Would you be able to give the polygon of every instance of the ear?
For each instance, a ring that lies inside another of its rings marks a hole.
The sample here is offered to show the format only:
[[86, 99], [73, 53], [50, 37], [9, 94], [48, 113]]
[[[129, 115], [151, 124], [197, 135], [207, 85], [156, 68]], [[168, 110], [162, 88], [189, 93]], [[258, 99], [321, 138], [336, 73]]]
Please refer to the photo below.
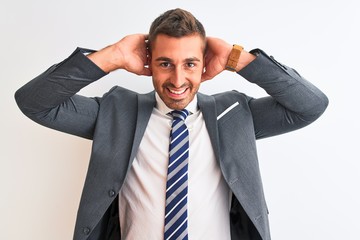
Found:
[[204, 53], [203, 62], [203, 66], [202, 73], [205, 73], [206, 71], [206, 57]]

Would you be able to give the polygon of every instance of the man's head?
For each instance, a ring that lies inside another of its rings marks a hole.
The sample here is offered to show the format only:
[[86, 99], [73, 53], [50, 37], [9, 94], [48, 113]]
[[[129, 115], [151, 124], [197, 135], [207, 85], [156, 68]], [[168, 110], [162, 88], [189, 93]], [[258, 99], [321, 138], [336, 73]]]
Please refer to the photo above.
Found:
[[183, 109], [192, 101], [200, 86], [202, 73], [204, 68], [204, 58], [206, 43], [206, 37], [204, 28], [200, 22], [190, 13], [184, 10], [178, 9], [174, 9], [166, 12], [159, 16], [151, 25], [148, 38], [149, 42], [150, 66], [152, 73], [154, 88], [164, 102], [169, 108], [176, 109]]
[[169, 10], [162, 14], [153, 21], [150, 27], [148, 38], [149, 43], [149, 47], [150, 53], [152, 49], [152, 45], [159, 34], [163, 34], [175, 38], [179, 38], [191, 35], [197, 35], [201, 37], [204, 43], [204, 49], [205, 51], [206, 35], [205, 30], [202, 24], [189, 12], [185, 10], [177, 8], [178, 9]]

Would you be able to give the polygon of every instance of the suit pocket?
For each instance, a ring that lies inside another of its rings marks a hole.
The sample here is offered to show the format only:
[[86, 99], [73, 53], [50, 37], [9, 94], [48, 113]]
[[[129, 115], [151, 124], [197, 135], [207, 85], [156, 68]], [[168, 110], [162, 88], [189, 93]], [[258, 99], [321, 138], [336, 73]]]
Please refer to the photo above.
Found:
[[218, 115], [217, 119], [219, 122], [220, 125], [222, 123], [233, 116], [236, 112], [240, 110], [239, 103], [240, 102], [235, 102], [235, 103], [231, 105], [227, 108], [220, 114]]

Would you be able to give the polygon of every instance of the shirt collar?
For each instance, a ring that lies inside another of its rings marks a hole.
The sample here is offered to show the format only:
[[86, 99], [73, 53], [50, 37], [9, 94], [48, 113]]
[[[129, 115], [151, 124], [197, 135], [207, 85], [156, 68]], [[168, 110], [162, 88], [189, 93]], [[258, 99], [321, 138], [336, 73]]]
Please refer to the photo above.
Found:
[[[175, 109], [172, 109], [168, 108], [158, 94], [159, 93], [155, 93], [156, 103], [156, 109], [158, 110], [165, 115], [174, 110]], [[194, 113], [198, 110], [197, 99], [197, 95], [195, 95], [193, 100], [186, 106], [186, 108], [190, 113]]]

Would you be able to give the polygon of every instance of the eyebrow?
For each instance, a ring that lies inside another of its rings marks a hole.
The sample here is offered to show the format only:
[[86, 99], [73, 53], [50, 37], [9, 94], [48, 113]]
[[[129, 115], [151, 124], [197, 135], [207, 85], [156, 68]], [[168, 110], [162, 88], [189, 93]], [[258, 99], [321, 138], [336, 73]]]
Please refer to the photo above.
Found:
[[[167, 57], [159, 57], [154, 60], [156, 61], [162, 61], [169, 62], [173, 62], [173, 60]], [[184, 59], [184, 62], [193, 62], [197, 61], [200, 62], [200, 60], [196, 57], [192, 57]]]

